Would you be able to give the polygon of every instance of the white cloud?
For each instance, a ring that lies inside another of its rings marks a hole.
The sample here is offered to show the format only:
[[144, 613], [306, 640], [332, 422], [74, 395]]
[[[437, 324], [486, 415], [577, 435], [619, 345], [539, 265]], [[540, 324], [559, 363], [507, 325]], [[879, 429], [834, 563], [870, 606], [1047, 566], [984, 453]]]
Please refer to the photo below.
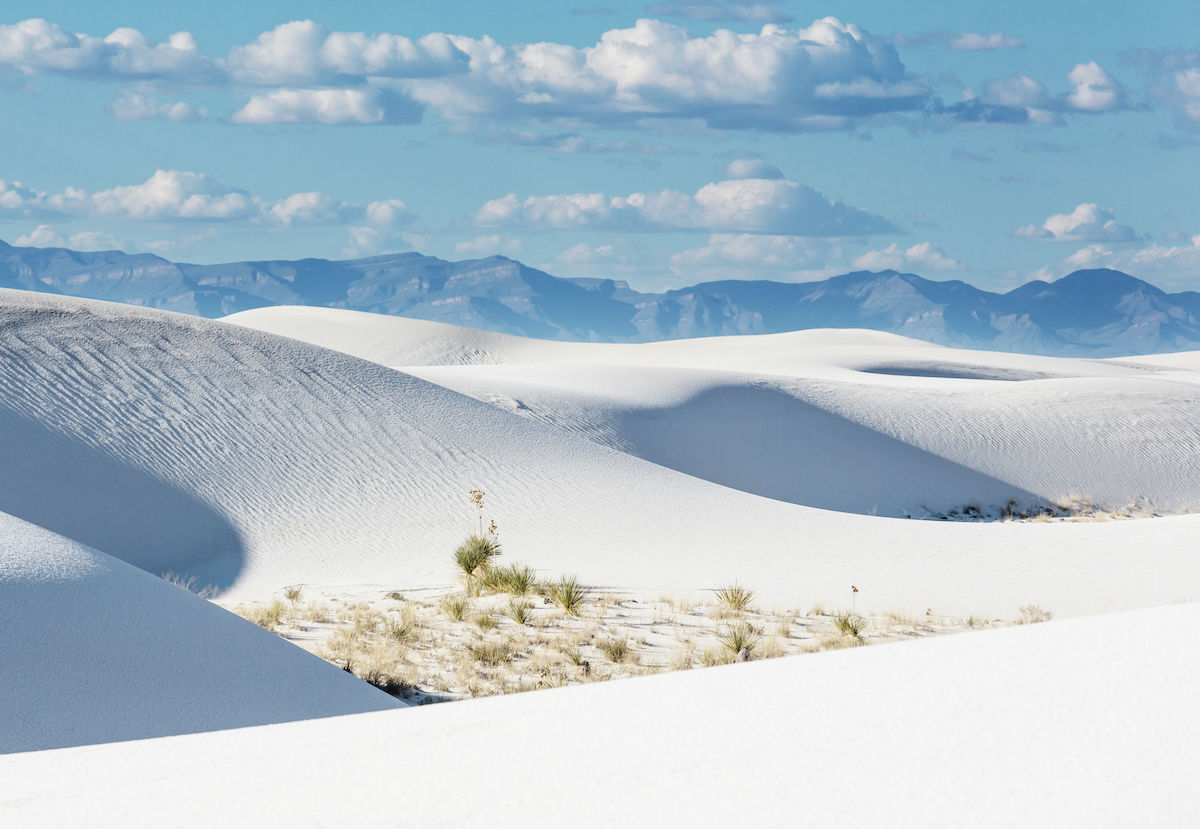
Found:
[[383, 78], [429, 77], [466, 70], [468, 60], [447, 35], [431, 34], [415, 41], [403, 36], [385, 33], [371, 35], [360, 33], [334, 31], [325, 26], [306, 20], [286, 23], [262, 34], [252, 43], [232, 49], [223, 63], [231, 79], [239, 83], [268, 86], [293, 86], [360, 82], [368, 77]]
[[978, 51], [1023, 48], [1025, 44], [1021, 39], [1005, 35], [997, 30], [986, 34], [966, 32], [953, 34], [948, 38], [947, 43], [951, 49], [962, 51]]
[[362, 125], [416, 123], [421, 119], [421, 108], [411, 101], [388, 90], [376, 88], [360, 89], [278, 89], [254, 96], [231, 116], [231, 122], [247, 124], [273, 124], [292, 123], [338, 125]]
[[159, 170], [143, 183], [90, 192], [72, 186], [53, 194], [34, 190], [19, 183], [0, 180], [0, 216], [30, 216], [85, 217], [116, 220], [211, 222], [239, 221], [280, 225], [336, 225], [363, 220], [379, 228], [393, 228], [412, 220], [404, 204], [397, 200], [373, 202], [363, 207], [315, 192], [293, 194], [277, 200], [255, 196], [199, 173], [174, 170]]
[[824, 251], [807, 240], [792, 236], [740, 234], [714, 234], [709, 237], [706, 245], [682, 251], [670, 256], [671, 268], [678, 276], [699, 270], [724, 269], [728, 273], [740, 275], [752, 270], [768, 270], [772, 271], [809, 268], [822, 261]]
[[1067, 77], [1073, 88], [1066, 97], [1071, 109], [1088, 112], [1103, 112], [1118, 109], [1124, 106], [1125, 94], [1122, 88], [1106, 71], [1094, 62], [1076, 64]]
[[874, 271], [887, 270], [910, 270], [931, 272], [955, 271], [963, 269], [964, 264], [946, 255], [939, 247], [927, 241], [916, 244], [905, 249], [894, 243], [881, 250], [870, 251], [853, 260], [853, 266], [858, 269]]
[[785, 178], [783, 174], [776, 166], [761, 159], [749, 158], [739, 158], [732, 161], [723, 169], [722, 174], [725, 179], [768, 179], [777, 180]]
[[612, 261], [615, 254], [615, 248], [613, 244], [605, 244], [597, 246], [581, 243], [569, 248], [561, 253], [558, 258], [560, 262], [570, 265], [576, 265], [597, 264]]
[[82, 251], [110, 250], [121, 247], [119, 242], [110, 235], [97, 231], [84, 231], [78, 232], [65, 239], [61, 236], [49, 225], [39, 225], [29, 233], [19, 236], [14, 243], [17, 247], [56, 247]]
[[458, 255], [481, 258], [498, 254], [513, 257], [518, 256], [524, 248], [520, 239], [493, 234], [494, 235], [482, 235], [472, 240], [459, 242], [454, 245], [454, 252]]
[[1138, 240], [1138, 235], [1131, 227], [1116, 223], [1114, 209], [1100, 207], [1095, 203], [1080, 203], [1070, 214], [1053, 214], [1040, 225], [1026, 225], [1017, 229], [1013, 235], [1020, 237], [1056, 241], [1089, 242], [1124, 242]]
[[739, 34], [723, 29], [704, 37], [692, 37], [684, 28], [645, 18], [630, 28], [606, 31], [595, 45], [583, 48], [543, 42], [506, 48], [492, 39], [451, 36], [456, 46], [471, 56], [470, 73], [408, 82], [404, 86], [420, 101], [449, 119], [472, 119], [488, 116], [553, 119], [569, 117], [595, 123], [633, 123], [646, 118], [696, 119], [717, 128], [793, 130], [847, 126], [856, 118], [887, 112], [921, 109], [928, 94], [923, 82], [908, 76], [893, 46], [854, 25], [826, 17], [806, 29], [790, 30], [767, 24], [758, 34]]
[[195, 39], [188, 32], [179, 32], [160, 43], [151, 43], [137, 29], [119, 28], [103, 39], [70, 32], [57, 25], [41, 19], [30, 19], [14, 24], [0, 25], [0, 64], [7, 64], [26, 74], [56, 74], [105, 79], [166, 79], [181, 82], [212, 82], [221, 75], [214, 62], [200, 53]]
[[805, 236], [857, 236], [894, 232], [895, 228], [887, 220], [857, 208], [830, 200], [812, 188], [785, 180], [747, 179], [707, 183], [692, 196], [672, 190], [616, 196], [593, 193], [530, 196], [520, 200], [514, 193], [488, 202], [474, 214], [474, 222], [481, 227], [523, 226], [546, 229], [688, 230], [692, 231], [737, 232]]
[[207, 110], [195, 107], [184, 101], [159, 101], [150, 93], [135, 90], [125, 89], [108, 106], [109, 112], [119, 120], [151, 120], [160, 118], [176, 122], [192, 122], [205, 120], [208, 116]]
[[1178, 245], [1162, 245], [1154, 244], [1141, 248], [1114, 248], [1101, 244], [1092, 244], [1080, 249], [1065, 259], [1053, 269], [1054, 275], [1060, 276], [1072, 271], [1082, 269], [1109, 268], [1125, 272], [1168, 290], [1195, 290], [1200, 287], [1200, 233]]

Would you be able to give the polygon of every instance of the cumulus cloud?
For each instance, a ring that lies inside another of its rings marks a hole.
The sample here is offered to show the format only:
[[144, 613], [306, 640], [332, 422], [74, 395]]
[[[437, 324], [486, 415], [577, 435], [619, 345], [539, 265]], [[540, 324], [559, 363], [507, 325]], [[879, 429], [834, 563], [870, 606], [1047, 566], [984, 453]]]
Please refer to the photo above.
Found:
[[843, 203], [829, 200], [817, 190], [788, 180], [748, 179], [710, 182], [691, 195], [671, 190], [616, 196], [594, 193], [529, 196], [520, 200], [514, 193], [488, 202], [472, 217], [480, 227], [522, 226], [531, 228], [580, 230], [607, 229], [640, 231], [671, 230], [754, 233], [822, 237], [866, 235], [895, 232], [895, 227], [886, 219]]
[[1096, 62], [1077, 64], [1068, 74], [1069, 92], [1054, 95], [1038, 80], [1023, 73], [986, 82], [979, 93], [966, 89], [963, 101], [943, 109], [962, 121], [1003, 124], [1024, 123], [1059, 123], [1066, 112], [1099, 113], [1123, 109], [1127, 106], [1125, 89]]
[[195, 107], [187, 102], [179, 101], [159, 101], [150, 93], [129, 89], [125, 89], [108, 106], [109, 112], [119, 120], [144, 120], [163, 119], [176, 122], [192, 122], [205, 120], [208, 116], [207, 110]]
[[252, 43], [232, 49], [222, 63], [232, 81], [240, 83], [269, 86], [295, 86], [356, 82], [368, 78], [403, 78], [428, 77], [463, 71], [467, 68], [468, 58], [445, 34], [429, 34], [415, 41], [403, 36], [386, 33], [372, 34], [334, 31], [325, 26], [306, 20], [286, 23], [262, 34]]
[[785, 178], [781, 170], [777, 167], [761, 159], [749, 158], [737, 158], [723, 168], [722, 174], [724, 178], [729, 180], [738, 179], [762, 179], [779, 180]]
[[559, 261], [569, 265], [576, 265], [597, 264], [612, 261], [615, 255], [615, 246], [611, 243], [595, 246], [584, 243], [580, 243], [563, 251], [558, 257]]
[[905, 249], [894, 243], [881, 250], [870, 251], [853, 260], [853, 266], [858, 269], [871, 271], [890, 270], [954, 271], [964, 269], [964, 264], [945, 255], [939, 247], [927, 241], [916, 244]]
[[1125, 272], [1169, 290], [1197, 290], [1197, 277], [1200, 273], [1200, 233], [1174, 245], [1153, 244], [1140, 248], [1113, 248], [1101, 243], [1088, 245], [1069, 256], [1053, 269], [1052, 276], [1060, 276], [1072, 271], [1082, 269], [1109, 268]]
[[222, 74], [215, 61], [201, 54], [193, 36], [186, 32], [175, 33], [162, 43], [151, 43], [140, 31], [129, 28], [118, 28], [105, 38], [73, 33], [43, 19], [30, 19], [13, 24], [0, 25], [0, 62], [29, 75], [52, 74], [105, 79], [164, 79], [186, 83], [203, 83], [216, 81]]
[[158, 170], [145, 182], [90, 192], [71, 186], [56, 194], [31, 189], [18, 182], [0, 181], [0, 216], [45, 217], [85, 217], [116, 220], [207, 222], [243, 221], [284, 226], [330, 224], [334, 225], [361, 220], [374, 227], [396, 227], [412, 219], [403, 203], [395, 200], [369, 203], [366, 208], [319, 193], [298, 193], [276, 200], [258, 197], [199, 173], [174, 170]]
[[735, 21], [761, 23], [784, 23], [794, 19], [772, 2], [755, 3], [737, 2], [728, 3], [709, 0], [672, 0], [668, 2], [658, 2], [645, 6], [648, 14], [672, 17], [680, 17], [703, 21]]
[[451, 120], [499, 117], [545, 119], [569, 118], [608, 125], [666, 118], [694, 119], [716, 128], [793, 130], [842, 128], [856, 119], [882, 113], [919, 110], [928, 98], [924, 82], [909, 76], [891, 44], [837, 18], [824, 18], [806, 29], [790, 30], [768, 24], [757, 34], [739, 34], [723, 29], [704, 37], [692, 37], [683, 27], [644, 18], [630, 28], [606, 31], [595, 45], [583, 48], [545, 42], [507, 48], [491, 39], [451, 36], [455, 45], [470, 56], [470, 73], [408, 82], [405, 87], [418, 100]]
[[1088, 112], [1103, 112], [1123, 108], [1125, 101], [1125, 94], [1123, 89], [1106, 71], [1094, 62], [1077, 64], [1067, 76], [1072, 88], [1067, 97], [1067, 104], [1071, 109]]
[[1018, 228], [1013, 234], [1019, 237], [1056, 241], [1085, 242], [1124, 242], [1137, 240], [1139, 236], [1130, 226], [1117, 224], [1114, 209], [1100, 207], [1095, 203], [1080, 203], [1070, 214], [1053, 214], [1040, 225], [1029, 224]]
[[389, 90], [376, 88], [360, 89], [278, 89], [254, 96], [231, 116], [233, 123], [256, 124], [296, 124], [355, 125], [419, 123], [422, 113], [421, 108], [410, 100]]

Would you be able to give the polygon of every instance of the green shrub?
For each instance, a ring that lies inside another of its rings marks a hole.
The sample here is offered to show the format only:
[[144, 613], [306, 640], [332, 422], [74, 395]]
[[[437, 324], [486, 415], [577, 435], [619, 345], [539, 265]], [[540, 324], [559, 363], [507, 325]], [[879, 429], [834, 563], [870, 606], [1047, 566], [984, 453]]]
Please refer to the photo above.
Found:
[[501, 554], [499, 542], [491, 535], [471, 535], [455, 550], [455, 562], [466, 578], [471, 579], [489, 567], [493, 559]]
[[552, 582], [546, 585], [546, 595], [553, 602], [570, 615], [578, 615], [587, 592], [579, 583], [576, 577], [563, 575], [557, 582]]
[[739, 622], [729, 625], [716, 637], [728, 653], [731, 659], [743, 658], [748, 661], [752, 656], [754, 648], [761, 639], [761, 632], [747, 622]]

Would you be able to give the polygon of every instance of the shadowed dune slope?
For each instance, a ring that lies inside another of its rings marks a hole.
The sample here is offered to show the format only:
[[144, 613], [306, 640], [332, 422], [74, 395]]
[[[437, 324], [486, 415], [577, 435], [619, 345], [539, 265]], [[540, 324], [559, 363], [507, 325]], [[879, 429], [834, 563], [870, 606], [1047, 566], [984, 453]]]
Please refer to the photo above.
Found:
[[0, 754], [205, 731], [394, 708], [395, 700], [306, 652], [208, 602], [122, 562], [0, 512], [0, 621], [3, 681], [0, 685]]

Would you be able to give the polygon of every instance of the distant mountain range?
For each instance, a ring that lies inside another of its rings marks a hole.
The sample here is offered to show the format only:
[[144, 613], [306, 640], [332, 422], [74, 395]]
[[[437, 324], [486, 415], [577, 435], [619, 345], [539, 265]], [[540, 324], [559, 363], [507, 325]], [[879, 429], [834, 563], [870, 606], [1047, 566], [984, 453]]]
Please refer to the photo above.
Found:
[[326, 306], [419, 318], [538, 338], [626, 342], [735, 334], [770, 333], [821, 327], [876, 329], [952, 346], [1058, 355], [1109, 356], [1200, 349], [1200, 292], [1167, 293], [1126, 273], [1107, 269], [1077, 271], [1053, 283], [1034, 281], [1004, 294], [983, 291], [961, 281], [935, 281], [897, 271], [856, 272], [810, 283], [727, 280], [657, 293], [640, 293], [621, 280], [560, 278], [503, 257], [451, 262], [411, 252], [351, 260], [254, 261], [212, 265], [174, 263], [154, 255], [17, 247], [0, 242], [0, 286], [127, 303], [213, 317], [267, 305], [290, 304]]

